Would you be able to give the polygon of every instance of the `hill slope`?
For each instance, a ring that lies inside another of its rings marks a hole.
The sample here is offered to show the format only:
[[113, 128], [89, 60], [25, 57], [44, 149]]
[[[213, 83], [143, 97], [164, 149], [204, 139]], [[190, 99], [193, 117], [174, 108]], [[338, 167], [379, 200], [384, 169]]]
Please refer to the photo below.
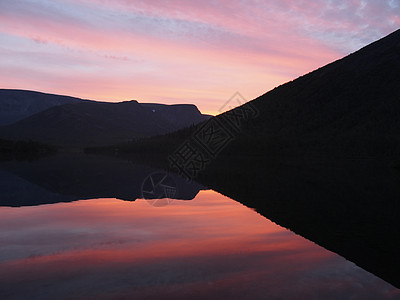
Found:
[[[259, 97], [246, 105], [253, 105], [259, 112], [259, 117], [244, 123], [243, 131], [235, 146], [246, 141], [245, 145], [251, 145], [248, 152], [252, 151], [251, 147], [275, 153], [300, 153], [304, 154], [329, 153], [356, 155], [391, 155], [400, 153], [400, 31], [400, 29], [386, 37], [344, 58], [279, 87]], [[240, 107], [229, 113], [234, 114], [242, 113]], [[222, 118], [228, 114], [224, 114], [216, 118]]]

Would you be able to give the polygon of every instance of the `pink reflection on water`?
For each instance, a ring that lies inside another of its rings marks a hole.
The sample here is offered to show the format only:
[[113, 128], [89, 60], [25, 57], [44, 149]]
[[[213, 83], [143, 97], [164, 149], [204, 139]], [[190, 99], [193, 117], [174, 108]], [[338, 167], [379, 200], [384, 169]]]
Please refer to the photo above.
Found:
[[174, 201], [169, 206], [158, 208], [150, 206], [143, 200], [128, 202], [115, 199], [99, 199], [22, 208], [0, 208], [0, 294], [5, 299], [41, 299], [66, 298], [91, 299], [160, 297], [161, 293], [164, 299], [207, 298], [257, 299], [262, 297], [305, 298], [323, 297], [336, 298], [355, 296], [363, 299], [400, 297], [400, 291], [342, 258], [271, 222], [252, 210], [213, 191], [201, 191], [193, 201]]

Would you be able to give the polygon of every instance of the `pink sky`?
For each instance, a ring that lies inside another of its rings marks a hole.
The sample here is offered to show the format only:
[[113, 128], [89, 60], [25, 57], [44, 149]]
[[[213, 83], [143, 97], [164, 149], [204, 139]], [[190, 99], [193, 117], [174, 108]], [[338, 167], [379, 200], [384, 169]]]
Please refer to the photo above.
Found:
[[97, 100], [118, 101], [135, 99], [141, 102], [178, 103], [195, 103], [203, 113], [217, 114], [221, 106], [237, 91], [250, 100], [281, 84], [352, 52], [393, 31], [400, 27], [400, 0], [363, 0], [333, 1], [325, 0], [303, 1], [295, 0], [261, 1], [252, 0], [246, 1], [233, 0], [213, 1], [174, 1], [150, 0], [144, 1], [112, 0], [14, 0], [0, 2], [0, 87], [35, 90]]

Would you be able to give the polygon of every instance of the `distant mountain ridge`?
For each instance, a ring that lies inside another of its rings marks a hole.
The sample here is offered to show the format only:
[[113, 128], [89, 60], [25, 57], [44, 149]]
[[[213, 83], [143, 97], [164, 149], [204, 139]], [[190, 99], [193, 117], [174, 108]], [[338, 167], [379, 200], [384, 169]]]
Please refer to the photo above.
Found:
[[[3, 103], [3, 107], [14, 107], [13, 112], [18, 112], [18, 118], [23, 115], [30, 115], [12, 124], [0, 127], [0, 137], [15, 140], [32, 140], [62, 146], [85, 146], [104, 145], [129, 141], [140, 138], [163, 134], [196, 124], [208, 119], [210, 117], [202, 114], [195, 105], [187, 104], [168, 105], [147, 103], [141, 104], [134, 100], [116, 103], [92, 101], [69, 97], [22, 91], [2, 90], [2, 95], [10, 98], [0, 98], [0, 103]], [[8, 120], [17, 115], [16, 113], [11, 113]], [[7, 110], [2, 110], [2, 114], [7, 116]], [[7, 106], [6, 103], [12, 103], [13, 98], [15, 103]], [[33, 99], [27, 99], [33, 94]]]
[[73, 97], [58, 95], [26, 90], [6, 89], [0, 89], [0, 126], [4, 125], [8, 125], [45, 110], [51, 107], [65, 104], [80, 103], [88, 100]]

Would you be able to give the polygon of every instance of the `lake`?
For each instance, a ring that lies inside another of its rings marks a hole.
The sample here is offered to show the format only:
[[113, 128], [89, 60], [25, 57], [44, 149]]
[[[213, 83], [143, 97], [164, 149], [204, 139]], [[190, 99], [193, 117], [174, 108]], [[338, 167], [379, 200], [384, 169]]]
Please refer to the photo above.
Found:
[[[191, 200], [166, 199], [159, 201], [152, 199], [82, 198], [83, 200], [72, 198], [52, 203], [48, 198], [55, 197], [56, 191], [47, 185], [50, 194], [38, 193], [38, 184], [3, 171], [3, 182], [8, 182], [7, 197], [44, 197], [49, 204], [14, 207], [7, 205], [0, 207], [0, 299], [218, 299], [400, 299], [400, 290], [349, 261], [270, 221], [252, 209], [215, 191], [197, 186]], [[59, 182], [58, 190], [69, 190], [66, 180]], [[178, 189], [180, 185], [172, 183], [173, 188]]]

